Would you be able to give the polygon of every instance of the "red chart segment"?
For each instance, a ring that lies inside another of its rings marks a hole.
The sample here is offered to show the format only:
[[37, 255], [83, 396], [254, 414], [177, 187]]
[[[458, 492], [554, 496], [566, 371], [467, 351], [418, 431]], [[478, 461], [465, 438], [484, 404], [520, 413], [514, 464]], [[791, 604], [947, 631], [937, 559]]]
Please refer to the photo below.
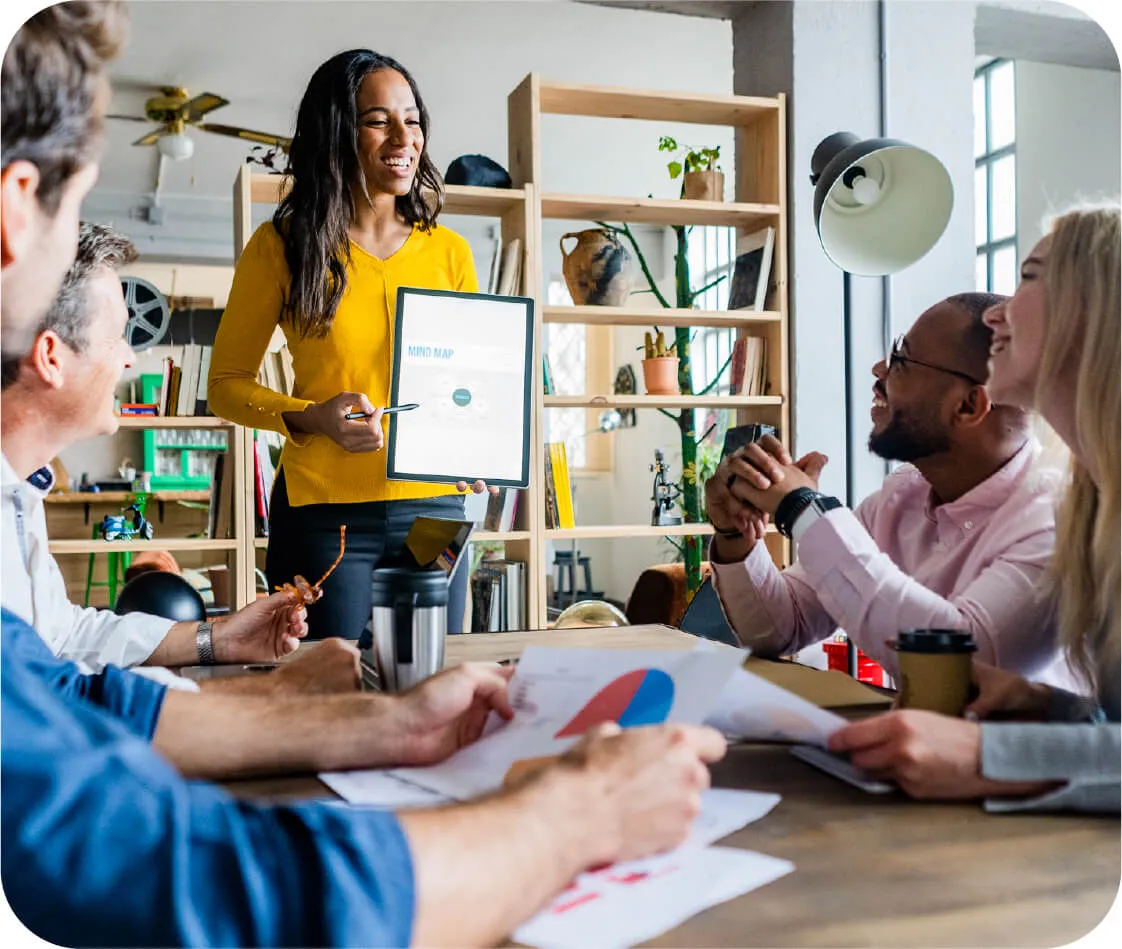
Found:
[[643, 669], [625, 673], [600, 690], [555, 737], [561, 738], [581, 735], [594, 726], [606, 722], [615, 722], [624, 727], [660, 723], [665, 721], [673, 704], [674, 692], [673, 680], [667, 673], [656, 669]]

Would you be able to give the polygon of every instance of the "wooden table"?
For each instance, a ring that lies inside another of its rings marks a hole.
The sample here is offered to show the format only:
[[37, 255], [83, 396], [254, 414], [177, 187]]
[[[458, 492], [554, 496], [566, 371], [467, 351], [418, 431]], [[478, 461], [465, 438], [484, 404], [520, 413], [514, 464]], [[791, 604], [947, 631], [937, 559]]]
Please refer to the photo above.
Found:
[[[784, 798], [771, 814], [721, 842], [793, 861], [797, 871], [771, 884], [706, 911], [649, 944], [657, 946], [807, 947], [812, 946], [1057, 946], [1073, 941], [1093, 929], [1111, 906], [1120, 886], [1120, 840], [1118, 819], [1060, 815], [989, 815], [977, 803], [935, 804], [912, 801], [900, 795], [870, 796], [815, 770], [775, 745], [738, 745], [713, 770], [714, 786], [778, 792]], [[684, 648], [693, 638], [670, 629], [635, 628], [615, 630], [575, 630], [462, 636], [448, 640], [448, 664], [473, 659], [503, 659], [531, 643], [628, 648]], [[281, 800], [333, 795], [312, 777], [231, 783], [233, 793]]]

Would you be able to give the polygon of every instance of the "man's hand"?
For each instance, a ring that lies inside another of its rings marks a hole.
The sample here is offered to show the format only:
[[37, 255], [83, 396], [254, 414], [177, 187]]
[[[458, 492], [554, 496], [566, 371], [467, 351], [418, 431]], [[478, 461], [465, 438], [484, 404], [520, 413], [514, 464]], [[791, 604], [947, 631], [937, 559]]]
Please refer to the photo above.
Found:
[[307, 635], [306, 609], [284, 593], [278, 592], [268, 597], [254, 601], [226, 618], [215, 622], [212, 633], [215, 660], [220, 663], [235, 663], [271, 662], [290, 654], [298, 648], [301, 639]]
[[328, 638], [314, 645], [305, 647], [298, 655], [283, 663], [273, 672], [261, 678], [270, 685], [269, 691], [275, 694], [285, 693], [322, 694], [356, 691], [361, 685], [360, 652], [351, 642], [338, 638]]
[[[753, 506], [745, 503], [731, 493], [730, 487], [736, 476], [730, 466], [735, 453], [722, 459], [715, 473], [705, 484], [706, 511], [709, 521], [718, 531], [714, 542], [718, 559], [725, 562], [743, 559], [766, 534], [767, 516]], [[740, 537], [730, 537], [719, 532], [734, 529], [740, 531]]]
[[510, 721], [514, 714], [507, 697], [507, 685], [515, 669], [487, 663], [466, 663], [436, 675], [396, 697], [397, 710], [390, 728], [395, 729], [395, 738], [401, 741], [400, 762], [409, 765], [426, 765], [442, 761], [460, 749], [478, 740], [491, 710]]
[[1016, 673], [976, 661], [972, 664], [972, 679], [979, 692], [966, 708], [964, 713], [983, 720], [996, 712], [1025, 720], [1045, 721], [1050, 698], [1050, 688], [1042, 683], [1033, 683]]
[[722, 759], [727, 749], [725, 738], [713, 728], [675, 724], [634, 728], [623, 731], [613, 723], [593, 729], [555, 765], [541, 773], [545, 781], [554, 769], [575, 771], [581, 781], [590, 781], [591, 807], [603, 806], [606, 822], [602, 836], [603, 860], [613, 862], [638, 858], [679, 846], [686, 838], [701, 806], [701, 793], [711, 784], [707, 764]]
[[963, 799], [1005, 795], [1013, 796], [1043, 793], [1056, 785], [1037, 782], [1007, 782], [988, 779], [981, 776], [981, 728], [977, 723], [920, 710], [898, 710], [852, 723], [833, 733], [828, 740], [829, 751], [848, 754], [853, 765], [875, 776], [894, 780], [911, 797], [937, 799]]
[[766, 436], [758, 442], [745, 446], [729, 458], [729, 473], [736, 476], [729, 488], [731, 494], [743, 504], [773, 516], [784, 497], [796, 489], [806, 487], [817, 490], [821, 472], [829, 459], [819, 452], [812, 452], [793, 462], [781, 443], [772, 436]]

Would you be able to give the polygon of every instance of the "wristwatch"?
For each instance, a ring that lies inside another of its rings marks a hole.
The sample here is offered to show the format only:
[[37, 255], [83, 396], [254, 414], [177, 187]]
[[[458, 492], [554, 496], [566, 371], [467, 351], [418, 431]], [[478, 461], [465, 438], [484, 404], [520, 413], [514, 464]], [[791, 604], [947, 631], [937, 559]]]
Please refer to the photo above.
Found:
[[[793, 490], [781, 500], [773, 518], [777, 529], [783, 536], [797, 540], [813, 522], [829, 511], [843, 506], [837, 498], [823, 495], [812, 489], [804, 487]], [[797, 537], [794, 531], [798, 526]]]
[[212, 620], [199, 623], [196, 633], [196, 642], [199, 665], [212, 665], [216, 663], [213, 647], [213, 640], [212, 636], [213, 624]]

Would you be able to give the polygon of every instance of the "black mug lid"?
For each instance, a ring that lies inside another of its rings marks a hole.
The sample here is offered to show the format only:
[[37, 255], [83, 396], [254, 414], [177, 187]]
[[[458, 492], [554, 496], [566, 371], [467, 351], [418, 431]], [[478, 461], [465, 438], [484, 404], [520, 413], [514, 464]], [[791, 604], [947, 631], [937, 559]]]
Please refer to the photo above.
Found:
[[372, 580], [372, 606], [393, 607], [400, 595], [416, 596], [415, 605], [419, 607], [446, 606], [448, 598], [449, 575], [438, 568], [391, 567], [374, 569]]
[[899, 633], [894, 648], [898, 651], [902, 651], [933, 654], [953, 654], [974, 652], [977, 648], [971, 633], [959, 630], [947, 629], [917, 629]]

